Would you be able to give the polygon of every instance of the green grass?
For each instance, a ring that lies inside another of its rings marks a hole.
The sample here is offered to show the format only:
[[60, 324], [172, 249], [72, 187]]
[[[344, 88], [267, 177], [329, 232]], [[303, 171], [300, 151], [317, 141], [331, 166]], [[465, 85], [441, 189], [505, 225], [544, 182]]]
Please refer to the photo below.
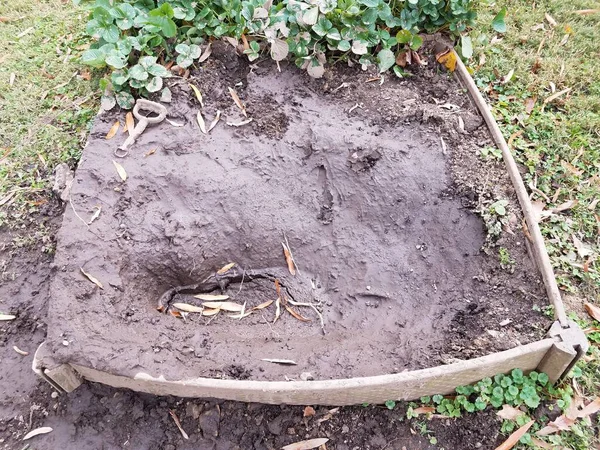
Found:
[[16, 0], [0, 4], [0, 114], [0, 202], [14, 192], [4, 206], [0, 207], [0, 225], [19, 226], [29, 222], [32, 215], [47, 201], [55, 166], [62, 161], [74, 166], [78, 160], [91, 122], [98, 107], [97, 94], [92, 90], [94, 85], [87, 80], [89, 72], [76, 61], [88, 41], [84, 35], [85, 15], [82, 10], [73, 6], [70, 2]]

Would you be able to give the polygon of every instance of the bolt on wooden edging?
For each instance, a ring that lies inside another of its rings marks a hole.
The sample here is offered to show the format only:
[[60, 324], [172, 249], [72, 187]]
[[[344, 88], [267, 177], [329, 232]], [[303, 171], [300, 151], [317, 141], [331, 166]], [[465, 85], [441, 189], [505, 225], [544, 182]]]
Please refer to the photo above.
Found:
[[199, 378], [168, 380], [161, 374], [138, 373], [133, 376], [110, 373], [73, 363], [55, 362], [43, 342], [35, 353], [32, 369], [60, 392], [71, 392], [86, 380], [158, 395], [171, 395], [183, 397], [199, 397], [273, 404], [314, 405], [349, 405], [367, 402], [379, 404], [389, 400], [413, 400], [423, 396], [438, 394], [450, 394], [459, 386], [471, 384], [488, 377], [518, 368], [526, 372], [534, 370], [546, 373], [552, 383], [559, 381], [588, 350], [588, 342], [583, 332], [576, 323], [568, 320], [542, 236], [528, 194], [510, 150], [489, 108], [460, 58], [456, 53], [457, 66], [455, 74], [470, 95], [484, 119], [493, 138], [500, 149], [525, 218], [532, 242], [534, 260], [541, 273], [548, 297], [553, 306], [556, 321], [550, 329], [546, 339], [504, 351], [447, 365], [393, 374], [358, 378], [308, 381], [257, 381]]

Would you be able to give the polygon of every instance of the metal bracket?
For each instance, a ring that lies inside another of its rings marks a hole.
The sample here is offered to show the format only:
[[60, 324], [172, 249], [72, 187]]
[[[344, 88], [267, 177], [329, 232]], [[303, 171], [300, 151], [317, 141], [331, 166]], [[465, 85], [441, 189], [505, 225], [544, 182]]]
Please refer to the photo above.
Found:
[[546, 373], [552, 383], [555, 383], [567, 374], [576, 363], [587, 351], [589, 347], [589, 343], [584, 333], [578, 325], [573, 321], [569, 320], [566, 328], [562, 327], [559, 321], [555, 321], [548, 332], [548, 336], [555, 339], [555, 343], [551, 349], [546, 354], [538, 366], [537, 370]]
[[71, 392], [82, 384], [81, 376], [68, 364], [55, 364], [52, 368], [48, 368], [43, 361], [48, 361], [49, 357], [49, 352], [44, 348], [45, 340], [38, 348], [35, 353], [32, 364], [32, 370], [41, 378], [50, 384], [56, 390], [60, 393], [67, 393]]

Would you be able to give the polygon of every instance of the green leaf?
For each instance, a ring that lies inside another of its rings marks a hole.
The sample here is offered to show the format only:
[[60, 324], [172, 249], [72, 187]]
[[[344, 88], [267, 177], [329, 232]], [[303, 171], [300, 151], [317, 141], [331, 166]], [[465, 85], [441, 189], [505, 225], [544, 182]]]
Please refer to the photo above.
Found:
[[110, 55], [106, 57], [106, 64], [107, 64], [115, 69], [121, 69], [125, 67], [126, 67], [127, 63], [125, 59], [119, 55], [113, 53], [113, 54]]
[[340, 40], [342, 41], [338, 42], [338, 47], [337, 45], [338, 50], [345, 52], [350, 50], [351, 46], [350, 42], [346, 40]]
[[102, 68], [106, 66], [105, 57], [105, 53], [98, 49], [89, 49], [82, 53], [81, 60], [83, 64], [98, 68]]
[[374, 8], [378, 6], [380, 2], [380, 0], [359, 0], [359, 3], [370, 8]]
[[124, 109], [132, 109], [135, 103], [134, 97], [129, 92], [125, 91], [120, 91], [115, 94], [116, 100], [120, 107]]
[[391, 68], [395, 63], [395, 56], [393, 52], [389, 49], [382, 49], [378, 54], [378, 60], [379, 72], [381, 73], [385, 72]]
[[333, 25], [331, 21], [324, 17], [322, 17], [312, 28], [312, 30], [320, 36], [325, 36], [332, 27]]
[[130, 77], [135, 80], [144, 81], [148, 79], [149, 75], [145, 68], [140, 64], [137, 64], [131, 68], [129, 72]]
[[538, 382], [543, 386], [544, 386], [548, 383], [549, 379], [548, 375], [542, 372], [543, 373], [539, 373], [538, 378]]
[[389, 400], [385, 402], [385, 405], [389, 410], [393, 410], [394, 409], [396, 405], [395, 401], [391, 400]]
[[415, 35], [412, 40], [410, 46], [411, 49], [416, 51], [417, 50], [421, 47], [423, 43], [423, 39], [421, 36]]
[[437, 404], [440, 404], [444, 398], [442, 395], [438, 394], [437, 394], [432, 397], [433, 402]]
[[108, 26], [100, 29], [100, 36], [107, 42], [112, 43], [116, 43], [119, 39], [120, 33], [119, 29], [116, 25], [112, 24]]
[[397, 41], [401, 44], [405, 44], [411, 42], [413, 36], [411, 32], [407, 30], [399, 30], [396, 36]]
[[163, 85], [163, 81], [161, 77], [157, 76], [150, 79], [150, 80], [146, 85], [146, 89], [150, 92], [156, 92], [162, 89]]
[[128, 74], [124, 71], [120, 70], [116, 70], [112, 72], [111, 77], [111, 81], [114, 85], [121, 86], [125, 84], [129, 78]]
[[175, 51], [180, 54], [187, 55], [185, 56], [189, 55], [190, 51], [190, 46], [189, 46], [186, 44], [180, 43], [182, 44], [178, 44], [175, 48]]
[[507, 31], [507, 27], [505, 22], [505, 18], [507, 11], [507, 10], [504, 6], [498, 13], [494, 18], [492, 22], [492, 26], [495, 31], [499, 33], [504, 33]]
[[317, 23], [318, 15], [319, 17], [319, 12], [318, 7], [313, 7], [308, 9], [303, 13], [302, 17], [302, 21], [308, 25], [314, 25]]
[[461, 44], [462, 56], [467, 59], [470, 59], [473, 55], [473, 49], [471, 37], [464, 35], [461, 38]]
[[166, 78], [170, 76], [170, 72], [163, 66], [159, 64], [153, 64], [149, 66], [148, 65], [147, 70], [149, 74], [154, 76]]

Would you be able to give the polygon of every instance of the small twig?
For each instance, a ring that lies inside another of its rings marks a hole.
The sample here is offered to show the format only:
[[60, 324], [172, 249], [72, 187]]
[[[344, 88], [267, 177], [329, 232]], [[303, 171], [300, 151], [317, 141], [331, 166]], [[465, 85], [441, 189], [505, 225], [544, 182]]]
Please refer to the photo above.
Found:
[[300, 271], [298, 266], [295, 260], [290, 246], [286, 235], [285, 232], [283, 234], [286, 245], [293, 263], [298, 273], [298, 275], [300, 275]]
[[77, 212], [72, 201], [72, 199], [69, 195], [69, 202], [71, 206], [73, 211], [76, 216], [86, 227], [89, 231], [89, 225]]
[[182, 427], [180, 422], [177, 416], [173, 410], [169, 410], [169, 413], [173, 419], [177, 427], [181, 433], [184, 439], [188, 440], [190, 438], [189, 437]]

